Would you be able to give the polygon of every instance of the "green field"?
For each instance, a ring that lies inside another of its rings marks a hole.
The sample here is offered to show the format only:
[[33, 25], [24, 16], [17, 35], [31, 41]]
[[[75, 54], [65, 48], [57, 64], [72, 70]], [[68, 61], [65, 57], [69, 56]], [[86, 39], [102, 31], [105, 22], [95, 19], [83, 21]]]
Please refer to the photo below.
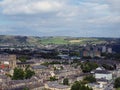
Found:
[[105, 40], [101, 40], [94, 38], [74, 38], [60, 37], [51, 37], [47, 38], [44, 38], [40, 40], [40, 43], [45, 45], [50, 44], [87, 44], [85, 43], [98, 44], [105, 43], [106, 41]]
[[115, 89], [118, 90], [120, 90], [120, 88]]
[[68, 44], [68, 43], [67, 39], [66, 41], [64, 37], [51, 37], [49, 38], [44, 38], [40, 40], [40, 43], [45, 45], [48, 44]]

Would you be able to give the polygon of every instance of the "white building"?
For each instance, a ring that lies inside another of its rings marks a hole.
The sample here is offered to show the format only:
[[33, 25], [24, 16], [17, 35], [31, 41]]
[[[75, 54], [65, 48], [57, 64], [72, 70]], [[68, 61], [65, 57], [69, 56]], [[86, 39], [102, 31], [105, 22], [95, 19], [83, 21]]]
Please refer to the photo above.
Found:
[[112, 53], [112, 48], [108, 48], [107, 51], [108, 53]]
[[94, 72], [96, 80], [97, 79], [102, 79], [111, 80], [112, 78], [112, 73], [111, 73], [104, 69], [99, 67], [100, 68], [97, 68]]
[[105, 53], [107, 50], [106, 46], [103, 46], [102, 49], [102, 53]]

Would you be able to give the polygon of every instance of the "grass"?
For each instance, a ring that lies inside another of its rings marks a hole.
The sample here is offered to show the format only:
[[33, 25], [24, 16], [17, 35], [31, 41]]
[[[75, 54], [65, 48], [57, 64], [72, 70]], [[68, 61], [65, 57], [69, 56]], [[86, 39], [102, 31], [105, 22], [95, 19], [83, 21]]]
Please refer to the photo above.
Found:
[[105, 43], [105, 41], [104, 40], [100, 40], [95, 38], [79, 38], [75, 39], [77, 38], [70, 39], [66, 39], [66, 37], [51, 37], [47, 38], [42, 38], [40, 41], [40, 43], [45, 45], [50, 44], [84, 44], [88, 43], [97, 44]]
[[120, 90], [120, 88], [115, 89], [118, 90]]
[[73, 43], [79, 43], [83, 40], [71, 40], [68, 42]]
[[64, 37], [51, 37], [49, 38], [41, 39], [40, 43], [45, 45], [50, 44], [68, 44], [68, 43], [67, 39], [66, 41]]
[[84, 44], [88, 43], [93, 44], [99, 44], [104, 43], [109, 39], [105, 39], [103, 38], [104, 39], [96, 38], [82, 38], [68, 37], [56, 37], [58, 36], [54, 37], [34, 37], [30, 36], [32, 37], [28, 37], [16, 36], [18, 37], [12, 36], [8, 36], [4, 35], [2, 36], [1, 34], [0, 39], [0, 44], [7, 43], [21, 44], [22, 43], [33, 45], [39, 45], [44, 44], [42, 45], [53, 44], [59, 44], [57, 45], [66, 44]]
[[76, 43], [83, 44], [90, 43], [94, 44], [98, 44], [105, 43], [105, 41], [93, 38], [79, 38], [81, 39], [73, 40], [68, 41], [72, 44]]

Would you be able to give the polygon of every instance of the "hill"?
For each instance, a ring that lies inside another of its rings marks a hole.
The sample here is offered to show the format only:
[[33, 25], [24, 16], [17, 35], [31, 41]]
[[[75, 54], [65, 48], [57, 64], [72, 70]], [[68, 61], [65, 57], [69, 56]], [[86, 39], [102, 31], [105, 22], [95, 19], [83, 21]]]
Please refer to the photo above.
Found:
[[110, 42], [116, 43], [114, 42], [120, 41], [120, 39], [108, 38], [87, 38], [73, 37], [40, 37], [26, 36], [12, 36], [4, 35], [0, 35], [0, 44], [13, 44], [17, 45], [21, 44], [30, 45], [40, 45], [55, 44], [84, 44], [88, 43], [95, 44], [100, 44]]

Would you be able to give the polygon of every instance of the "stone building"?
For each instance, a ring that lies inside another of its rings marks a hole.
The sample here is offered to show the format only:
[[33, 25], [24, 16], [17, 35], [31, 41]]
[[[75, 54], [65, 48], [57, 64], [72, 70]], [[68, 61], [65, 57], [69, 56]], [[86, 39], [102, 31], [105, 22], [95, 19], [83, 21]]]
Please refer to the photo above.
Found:
[[35, 63], [33, 62], [17, 62], [16, 64], [18, 68], [20, 68], [24, 69], [28, 66], [32, 67]]
[[16, 55], [2, 54], [0, 54], [0, 69], [6, 69], [4, 68], [14, 69], [16, 66]]
[[70, 90], [70, 87], [65, 85], [61, 85], [56, 82], [49, 82], [45, 84], [45, 88], [47, 89], [54, 90]]

